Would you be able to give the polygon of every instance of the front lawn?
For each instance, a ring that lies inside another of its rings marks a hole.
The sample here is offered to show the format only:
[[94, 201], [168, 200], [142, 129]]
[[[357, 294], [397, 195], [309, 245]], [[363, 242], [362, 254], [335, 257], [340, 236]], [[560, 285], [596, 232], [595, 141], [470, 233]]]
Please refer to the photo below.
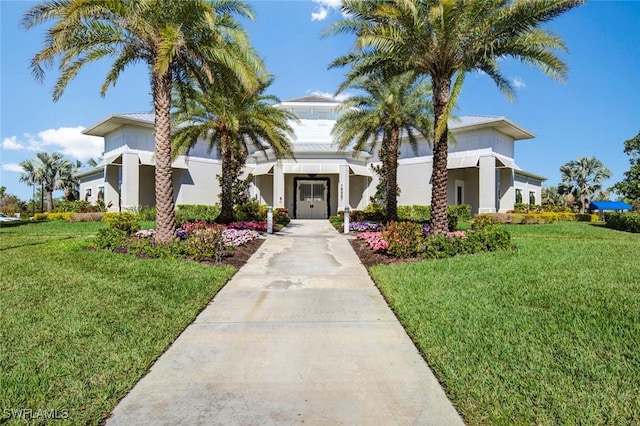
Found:
[[518, 250], [456, 257], [442, 260], [372, 267], [370, 273], [416, 344], [443, 385], [447, 394], [468, 424], [640, 424], [640, 235], [621, 232], [585, 223], [562, 222], [549, 225], [520, 225], [507, 227]]
[[176, 338], [234, 273], [235, 268], [210, 266], [187, 261], [140, 259], [134, 256], [86, 250], [92, 236], [104, 223], [69, 223], [57, 221], [0, 229], [0, 366], [0, 423], [9, 418], [9, 424], [24, 424], [15, 415], [23, 415], [32, 424], [46, 423], [45, 415], [57, 414], [69, 424], [95, 424], [108, 415], [118, 402], [145, 373], [154, 361]]

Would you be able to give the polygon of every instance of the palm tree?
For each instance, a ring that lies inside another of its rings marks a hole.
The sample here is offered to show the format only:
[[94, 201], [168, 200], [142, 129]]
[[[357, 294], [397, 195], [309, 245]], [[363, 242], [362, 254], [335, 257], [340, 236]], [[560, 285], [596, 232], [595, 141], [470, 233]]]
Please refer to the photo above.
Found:
[[24, 171], [20, 177], [20, 181], [34, 186], [37, 184], [41, 186], [43, 193], [47, 200], [47, 212], [53, 211], [53, 192], [58, 189], [62, 189], [64, 184], [63, 177], [67, 170], [71, 168], [71, 163], [59, 153], [55, 152], [51, 154], [45, 152], [37, 153], [35, 158], [21, 162], [20, 165]]
[[80, 170], [83, 164], [80, 160], [72, 161], [68, 160], [60, 172], [60, 178], [61, 188], [64, 192], [64, 199], [67, 201], [79, 200], [79, 179], [75, 176]]
[[222, 223], [229, 223], [234, 220], [233, 199], [233, 185], [238, 175], [239, 165], [245, 165], [250, 145], [266, 153], [266, 148], [271, 148], [278, 159], [286, 156], [293, 157], [290, 142], [294, 134], [289, 122], [298, 120], [291, 112], [274, 106], [279, 101], [276, 97], [263, 94], [273, 80], [263, 78], [258, 92], [244, 91], [232, 82], [226, 82], [226, 87], [219, 87], [209, 84], [204, 84], [190, 96], [191, 101], [181, 104], [174, 121], [182, 124], [173, 135], [174, 155], [187, 152], [197, 142], [198, 138], [204, 138], [208, 141], [210, 149], [216, 148], [220, 155], [222, 165], [221, 186], [221, 211], [216, 221]]
[[114, 84], [126, 67], [142, 62], [149, 67], [151, 90], [155, 113], [155, 188], [157, 207], [157, 242], [168, 242], [173, 238], [175, 226], [171, 160], [171, 136], [170, 115], [173, 82], [188, 82], [196, 71], [202, 71], [208, 79], [213, 79], [215, 69], [224, 68], [236, 76], [245, 88], [253, 91], [256, 86], [256, 70], [262, 67], [246, 36], [232, 16], [254, 18], [251, 9], [240, 0], [91, 0], [48, 0], [29, 9], [22, 18], [23, 26], [28, 29], [36, 25], [51, 22], [51, 26], [47, 29], [44, 48], [33, 56], [31, 67], [34, 77], [41, 82], [45, 76], [43, 66], [51, 66], [58, 58], [60, 75], [54, 87], [53, 100], [58, 101], [69, 81], [73, 79], [84, 65], [105, 58], [115, 58], [99, 93], [104, 96], [109, 86]]
[[512, 58], [536, 66], [553, 78], [563, 80], [566, 75], [566, 67], [553, 50], [566, 50], [562, 39], [539, 26], [584, 2], [584, 0], [532, 0], [528, 1], [486, 0], [453, 1], [449, 0], [343, 0], [342, 12], [347, 18], [335, 24], [328, 30], [329, 34], [355, 34], [357, 38], [354, 51], [335, 60], [330, 67], [354, 64], [358, 65], [346, 77], [352, 80], [360, 75], [384, 69], [391, 73], [402, 73], [409, 70], [431, 78], [434, 108], [434, 134], [432, 187], [432, 233], [443, 233], [447, 231], [447, 160], [448, 137], [447, 120], [463, 85], [465, 74], [476, 71], [487, 74], [510, 99], [514, 96], [511, 84], [501, 72], [499, 65], [501, 59]]
[[560, 167], [561, 177], [561, 182], [558, 187], [558, 192], [565, 195], [571, 194], [574, 198], [579, 206], [580, 213], [584, 213], [589, 201], [601, 195], [603, 181], [611, 177], [611, 171], [599, 160], [594, 157], [581, 157], [576, 160], [571, 161]]
[[345, 112], [337, 121], [332, 132], [341, 151], [350, 146], [355, 152], [368, 148], [372, 150], [380, 144], [379, 157], [382, 162], [382, 172], [386, 180], [386, 194], [385, 217], [386, 221], [397, 221], [397, 173], [399, 150], [402, 142], [405, 137], [415, 150], [417, 146], [417, 134], [422, 135], [425, 139], [430, 140], [432, 124], [429, 118], [431, 107], [430, 98], [431, 88], [426, 79], [417, 77], [412, 72], [386, 78], [381, 74], [373, 74], [351, 81], [348, 87], [362, 91], [362, 95], [353, 96], [347, 99], [340, 108]]

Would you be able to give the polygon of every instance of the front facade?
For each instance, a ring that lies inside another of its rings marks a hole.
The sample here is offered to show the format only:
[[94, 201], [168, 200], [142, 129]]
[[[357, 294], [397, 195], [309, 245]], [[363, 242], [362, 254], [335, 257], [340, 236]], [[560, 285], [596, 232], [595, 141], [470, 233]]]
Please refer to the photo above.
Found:
[[[378, 181], [370, 166], [379, 162], [375, 152], [337, 151], [330, 133], [336, 121], [340, 103], [333, 99], [317, 96], [308, 96], [283, 102], [278, 106], [292, 111], [300, 121], [292, 124], [295, 134], [292, 144], [295, 159], [276, 160], [272, 152], [251, 152], [244, 173], [254, 175], [249, 196], [273, 208], [286, 208], [293, 218], [326, 218], [346, 208], [364, 209], [375, 192]], [[449, 127], [455, 139], [449, 151], [449, 167], [448, 204], [470, 204], [474, 213], [504, 212], [512, 209], [519, 195], [525, 203], [540, 204], [541, 185], [544, 178], [521, 170], [514, 161], [514, 145], [517, 140], [534, 138], [533, 134], [502, 117], [467, 116], [452, 120]], [[80, 194], [89, 202], [103, 201], [112, 211], [155, 205], [154, 158], [154, 118], [152, 114], [123, 114], [111, 116], [85, 130], [85, 134], [103, 137], [105, 142], [103, 160], [98, 167], [80, 174]], [[216, 176], [221, 174], [221, 162], [214, 148], [210, 153], [205, 141], [200, 141], [184, 156], [180, 156], [172, 163], [175, 204], [214, 204], [218, 202], [219, 187]], [[398, 201], [399, 205], [430, 204], [431, 194], [432, 151], [427, 141], [420, 141], [415, 152], [408, 144], [402, 145], [398, 171], [398, 181], [401, 191]]]

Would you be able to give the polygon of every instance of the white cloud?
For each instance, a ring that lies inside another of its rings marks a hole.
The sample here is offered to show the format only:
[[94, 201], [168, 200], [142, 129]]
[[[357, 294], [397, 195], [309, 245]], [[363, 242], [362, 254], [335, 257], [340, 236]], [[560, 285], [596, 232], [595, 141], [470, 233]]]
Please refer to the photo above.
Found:
[[312, 12], [312, 21], [321, 21], [327, 18], [330, 11], [335, 11], [339, 10], [342, 6], [342, 0], [312, 0], [318, 5], [315, 12]]
[[19, 143], [16, 136], [6, 137], [2, 142], [2, 148], [8, 150], [21, 150], [26, 149], [26, 147]]
[[352, 94], [347, 92], [343, 92], [335, 96], [332, 93], [319, 91], [312, 91], [311, 94], [313, 95], [331, 98], [337, 99], [335, 100], [339, 101], [343, 101], [347, 99], [352, 96]]
[[315, 12], [312, 12], [311, 17], [312, 17], [312, 21], [321, 21], [327, 18], [328, 12], [327, 8], [322, 7], [318, 7], [320, 8]]
[[24, 171], [22, 167], [18, 164], [14, 163], [5, 163], [3, 164], [2, 165], [2, 170], [12, 172], [22, 172]]
[[516, 76], [512, 81], [512, 85], [516, 88], [526, 88], [526, 83], [520, 77]]
[[61, 127], [57, 129], [48, 129], [40, 132], [36, 135], [26, 134], [23, 135], [25, 140], [20, 140], [15, 136], [5, 138], [2, 142], [2, 148], [9, 150], [44, 151], [50, 152], [59, 151], [64, 155], [73, 159], [86, 160], [92, 157], [96, 157], [100, 156], [103, 150], [103, 139], [98, 137], [84, 135], [80, 132], [85, 128], [80, 126], [77, 127]]

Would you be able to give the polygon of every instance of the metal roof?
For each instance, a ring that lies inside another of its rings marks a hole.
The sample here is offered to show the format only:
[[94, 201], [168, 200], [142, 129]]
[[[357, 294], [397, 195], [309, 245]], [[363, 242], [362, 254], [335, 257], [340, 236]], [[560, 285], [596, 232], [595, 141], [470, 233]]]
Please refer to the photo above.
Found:
[[[535, 138], [534, 134], [502, 116], [463, 116], [451, 119], [448, 123], [449, 129], [455, 132], [465, 131], [483, 128], [493, 128], [512, 137], [516, 140]], [[146, 127], [153, 127], [155, 123], [155, 115], [151, 112], [144, 113], [122, 113], [110, 115], [96, 124], [86, 129], [81, 133], [94, 136], [103, 136], [126, 124], [137, 124]], [[304, 119], [299, 122], [291, 123], [295, 134], [295, 141], [332, 141], [331, 131], [336, 120], [322, 120]], [[335, 99], [314, 95], [291, 99], [285, 102], [302, 103], [332, 103], [339, 104], [340, 102]]]
[[318, 95], [310, 95], [282, 101], [288, 103], [341, 103], [337, 99], [329, 97]]
[[155, 114], [151, 112], [145, 113], [122, 113], [110, 115], [94, 125], [82, 131], [83, 134], [95, 136], [104, 136], [109, 133], [126, 124], [134, 123], [148, 127], [154, 127], [155, 123]]
[[448, 126], [450, 130], [457, 130], [464, 131], [490, 127], [502, 132], [512, 137], [516, 140], [531, 139], [535, 137], [535, 134], [525, 129], [506, 118], [502, 116], [462, 116], [448, 120]]

